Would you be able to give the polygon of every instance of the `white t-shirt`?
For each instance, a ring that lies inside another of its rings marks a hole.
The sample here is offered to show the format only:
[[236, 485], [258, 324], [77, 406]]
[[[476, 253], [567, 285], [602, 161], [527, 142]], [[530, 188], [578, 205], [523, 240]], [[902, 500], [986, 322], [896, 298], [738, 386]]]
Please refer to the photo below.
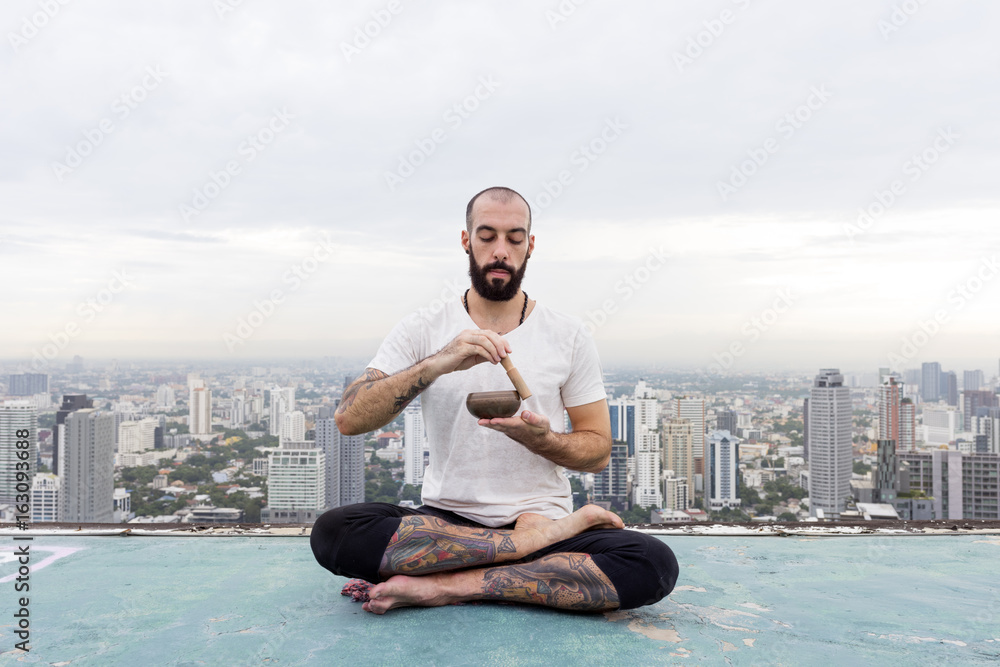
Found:
[[[534, 453], [502, 433], [480, 426], [464, 405], [469, 393], [514, 389], [501, 364], [481, 363], [470, 369], [442, 375], [421, 394], [422, 411], [429, 444], [429, 467], [425, 470], [422, 491], [423, 504], [451, 511], [491, 527], [509, 524], [524, 512], [534, 512], [556, 520], [572, 512], [572, 495], [562, 467]], [[519, 408], [547, 416], [553, 431], [564, 432], [564, 409], [606, 399], [601, 366], [593, 340], [580, 319], [557, 313], [537, 303], [523, 324], [504, 336], [511, 348], [511, 358], [533, 395]], [[425, 308], [407, 317], [391, 331], [368, 366], [393, 375], [438, 352], [464, 329], [478, 329], [459, 299], [435, 313]]]

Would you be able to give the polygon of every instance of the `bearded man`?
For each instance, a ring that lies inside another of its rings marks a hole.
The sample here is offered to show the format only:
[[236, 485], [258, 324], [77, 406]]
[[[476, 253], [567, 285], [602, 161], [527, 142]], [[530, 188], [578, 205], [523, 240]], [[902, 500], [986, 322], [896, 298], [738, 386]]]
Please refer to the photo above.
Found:
[[[675, 587], [678, 564], [668, 545], [654, 537], [625, 529], [619, 516], [592, 504], [574, 512], [570, 486], [563, 469], [599, 473], [609, 463], [611, 447], [610, 419], [596, 346], [582, 322], [530, 299], [520, 286], [535, 243], [528, 201], [508, 187], [491, 187], [475, 195], [468, 204], [460, 243], [468, 255], [471, 286], [462, 299], [437, 310], [423, 309], [406, 318], [391, 331], [362, 375], [346, 389], [334, 418], [342, 434], [363, 434], [390, 423], [420, 394], [430, 456], [423, 482], [421, 508], [405, 508], [383, 503], [365, 503], [328, 510], [314, 524], [310, 543], [317, 561], [334, 574], [375, 582], [363, 609], [378, 614], [400, 606], [436, 606], [471, 600], [519, 602], [580, 611], [627, 609], [658, 602]], [[513, 418], [476, 419], [464, 409], [468, 393], [510, 387], [498, 363], [515, 350], [522, 377], [534, 393]], [[573, 429], [564, 433], [564, 411]]]

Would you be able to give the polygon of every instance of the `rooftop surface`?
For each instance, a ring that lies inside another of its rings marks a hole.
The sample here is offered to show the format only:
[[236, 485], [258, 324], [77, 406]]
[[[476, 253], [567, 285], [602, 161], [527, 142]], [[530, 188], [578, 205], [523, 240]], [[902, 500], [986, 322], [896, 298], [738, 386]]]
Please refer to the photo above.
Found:
[[[15, 542], [8, 531], [0, 558], [1, 664], [88, 665], [301, 665], [305, 664], [524, 665], [682, 664], [785, 665], [874, 664], [896, 665], [995, 664], [1000, 657], [1000, 536], [994, 534], [813, 536], [793, 535], [786, 537], [662, 535], [682, 564], [677, 588], [664, 602], [636, 610], [582, 616], [539, 608], [486, 604], [427, 609], [399, 609], [377, 617], [339, 593], [346, 580], [329, 574], [314, 562], [307, 538], [282, 536], [182, 537], [36, 535], [32, 542]], [[30, 584], [31, 652], [14, 651], [11, 619], [18, 598], [13, 581], [17, 567], [11, 546], [29, 543], [32, 563]]]

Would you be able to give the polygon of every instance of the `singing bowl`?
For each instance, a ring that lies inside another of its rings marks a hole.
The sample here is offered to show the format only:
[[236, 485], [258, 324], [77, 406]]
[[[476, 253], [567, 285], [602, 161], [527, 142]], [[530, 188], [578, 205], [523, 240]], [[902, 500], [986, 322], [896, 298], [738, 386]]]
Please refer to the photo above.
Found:
[[468, 394], [466, 402], [467, 408], [472, 415], [480, 419], [505, 418], [513, 416], [520, 408], [521, 398], [517, 391], [506, 391], [476, 392]]

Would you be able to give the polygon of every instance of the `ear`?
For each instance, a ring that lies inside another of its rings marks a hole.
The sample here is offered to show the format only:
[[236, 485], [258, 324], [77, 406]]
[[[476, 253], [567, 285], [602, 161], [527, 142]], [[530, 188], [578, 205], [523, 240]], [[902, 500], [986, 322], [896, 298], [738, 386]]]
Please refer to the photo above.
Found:
[[463, 229], [461, 233], [461, 244], [466, 254], [470, 254], [470, 246], [469, 248], [470, 239], [469, 235], [467, 231]]
[[535, 239], [534, 235], [529, 235], [528, 239], [529, 241], [527, 253], [527, 256], [530, 257], [534, 250]]

